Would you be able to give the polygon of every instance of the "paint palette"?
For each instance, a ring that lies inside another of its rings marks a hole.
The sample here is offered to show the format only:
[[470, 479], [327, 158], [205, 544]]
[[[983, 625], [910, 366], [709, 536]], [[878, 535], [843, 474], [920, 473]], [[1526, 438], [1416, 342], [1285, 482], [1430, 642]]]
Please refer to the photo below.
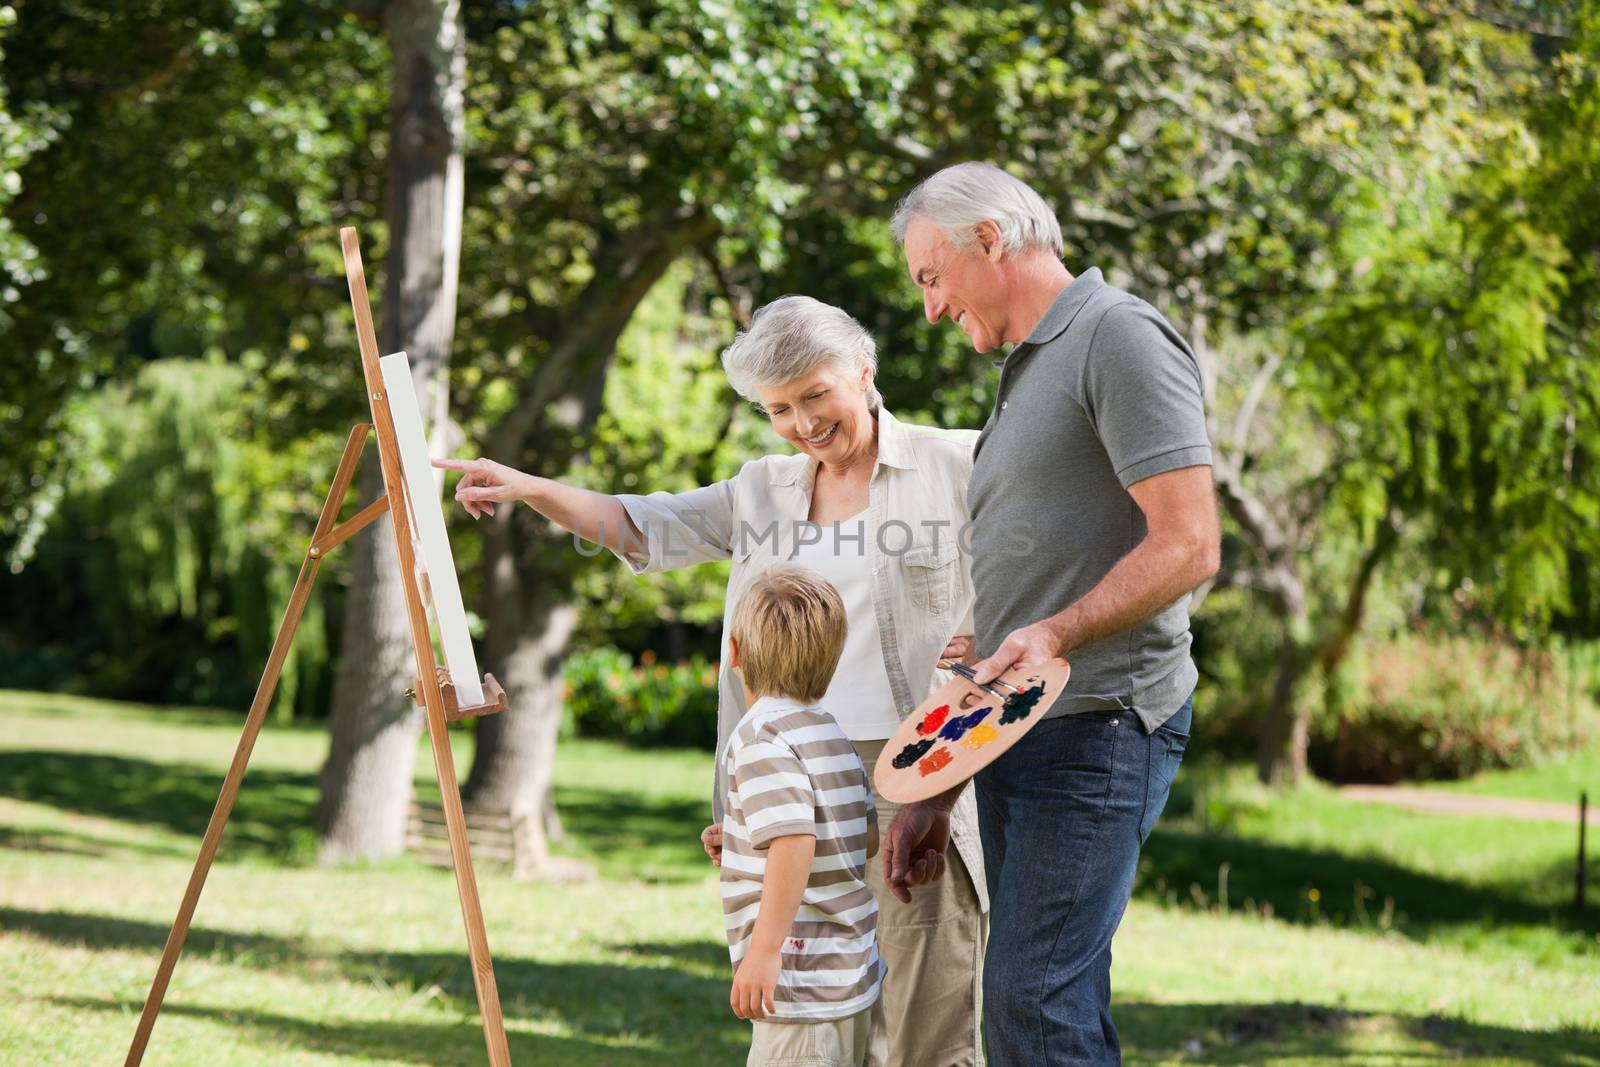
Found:
[[970, 668], [955, 666], [957, 677], [928, 697], [901, 725], [885, 745], [873, 774], [880, 795], [901, 805], [928, 798], [960, 785], [1005, 752], [1044, 716], [1064, 688], [1071, 671], [1066, 660], [1056, 659], [1031, 669], [1008, 671], [984, 687], [970, 681]]

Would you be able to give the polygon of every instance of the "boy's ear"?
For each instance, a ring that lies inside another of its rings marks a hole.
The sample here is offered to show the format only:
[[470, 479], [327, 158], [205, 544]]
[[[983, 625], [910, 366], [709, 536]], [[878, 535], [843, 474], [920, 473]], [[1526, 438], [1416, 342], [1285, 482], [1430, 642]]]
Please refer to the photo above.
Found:
[[728, 666], [730, 670], [739, 668], [741, 663], [739, 645], [736, 637], [729, 636], [728, 641], [729, 646], [728, 655]]

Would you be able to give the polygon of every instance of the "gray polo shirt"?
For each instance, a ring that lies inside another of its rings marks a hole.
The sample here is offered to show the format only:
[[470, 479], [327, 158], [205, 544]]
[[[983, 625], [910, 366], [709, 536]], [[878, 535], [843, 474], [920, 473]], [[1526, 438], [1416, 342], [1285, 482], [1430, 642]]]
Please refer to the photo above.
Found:
[[[1004, 359], [996, 404], [978, 441], [969, 489], [976, 634], [980, 656], [990, 656], [1010, 632], [1059, 612], [1091, 590], [1146, 535], [1147, 524], [1126, 487], [1159, 473], [1211, 463], [1198, 362], [1184, 339], [1147, 303], [1106, 283], [1097, 267], [1079, 276], [1062, 291], [1033, 332]], [[1095, 710], [1131, 709], [1151, 731], [1179, 709], [1196, 684], [1186, 594], [1143, 623], [1068, 653], [1072, 671], [1066, 692], [1051, 709], [1050, 716]]]

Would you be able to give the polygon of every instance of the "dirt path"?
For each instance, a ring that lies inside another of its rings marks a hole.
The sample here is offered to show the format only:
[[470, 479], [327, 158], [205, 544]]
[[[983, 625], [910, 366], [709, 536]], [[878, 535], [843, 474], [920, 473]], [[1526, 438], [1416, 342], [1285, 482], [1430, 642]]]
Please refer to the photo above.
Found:
[[[1393, 786], [1355, 785], [1338, 788], [1339, 795], [1355, 800], [1379, 803], [1427, 814], [1498, 817], [1531, 821], [1576, 823], [1578, 819], [1577, 805], [1506, 797], [1448, 793], [1411, 787]], [[1596, 821], [1596, 816], [1591, 813], [1590, 822]]]

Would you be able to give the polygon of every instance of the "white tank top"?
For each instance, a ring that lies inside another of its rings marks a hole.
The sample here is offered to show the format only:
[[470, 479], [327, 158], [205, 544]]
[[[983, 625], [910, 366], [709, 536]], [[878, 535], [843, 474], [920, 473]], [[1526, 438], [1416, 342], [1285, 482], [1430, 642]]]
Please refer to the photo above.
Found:
[[798, 545], [792, 562], [815, 571], [834, 585], [843, 602], [849, 627], [842, 657], [820, 707], [829, 712], [852, 741], [883, 740], [891, 736], [900, 723], [886, 671], [873, 598], [870, 551], [876, 531], [870, 528], [863, 515], [837, 523], [807, 525], [802, 541], [821, 535], [816, 543]]

